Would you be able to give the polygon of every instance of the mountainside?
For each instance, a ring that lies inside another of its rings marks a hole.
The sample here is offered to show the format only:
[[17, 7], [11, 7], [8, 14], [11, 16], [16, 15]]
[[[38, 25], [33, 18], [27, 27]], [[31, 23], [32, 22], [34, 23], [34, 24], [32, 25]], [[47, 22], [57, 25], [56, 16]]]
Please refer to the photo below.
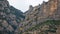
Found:
[[33, 34], [31, 33], [36, 34], [60, 34], [60, 20], [47, 20], [43, 22], [38, 24], [33, 27], [31, 27], [23, 33], [27, 34]]
[[44, 2], [43, 0], [43, 2], [41, 5], [39, 4], [40, 5], [33, 7], [31, 4], [28, 11], [27, 9], [27, 12], [23, 13], [22, 11], [17, 9], [12, 6], [10, 6], [8, 1], [6, 0], [0, 0], [0, 34], [60, 34], [60, 0], [49, 0], [48, 2]]
[[[22, 11], [17, 9], [12, 6], [10, 6], [9, 9], [10, 9], [12, 14], [14, 14], [18, 17], [24, 18], [23, 13]], [[13, 13], [13, 11], [14, 11], [14, 12]]]
[[25, 16], [23, 30], [21, 30], [25, 32], [22, 34], [60, 34], [60, 30], [59, 32], [60, 28], [59, 30], [60, 26], [60, 0], [50, 0], [47, 2], [43, 1], [43, 2], [40, 6], [40, 4], [34, 7], [32, 6], [30, 6], [28, 11], [26, 13], [25, 11]]
[[19, 26], [19, 25], [21, 22], [22, 20], [23, 22], [24, 16], [22, 11], [21, 13], [21, 11], [17, 9], [12, 6], [10, 6], [7, 0], [0, 0], [0, 34], [17, 34], [15, 33], [19, 30], [17, 30]]

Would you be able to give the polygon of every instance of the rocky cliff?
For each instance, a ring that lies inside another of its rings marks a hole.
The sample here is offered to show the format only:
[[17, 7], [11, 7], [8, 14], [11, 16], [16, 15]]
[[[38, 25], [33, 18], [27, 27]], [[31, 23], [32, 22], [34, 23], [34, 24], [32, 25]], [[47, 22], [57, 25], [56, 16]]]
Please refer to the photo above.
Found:
[[[25, 13], [25, 21], [24, 22], [25, 22], [24, 29], [25, 31], [24, 34], [59, 34], [60, 31], [59, 30], [60, 30], [59, 28], [60, 28], [60, 0], [49, 0], [48, 2], [43, 1], [43, 3], [41, 5], [39, 4], [39, 5], [34, 7], [33, 6], [30, 6], [29, 10]], [[48, 23], [48, 25], [47, 24]], [[32, 9], [32, 10], [31, 10]], [[39, 24], [39, 25], [38, 25]], [[59, 32], [58, 32], [59, 31]], [[39, 33], [38, 33], [39, 32]]]
[[[40, 5], [39, 3], [39, 5], [34, 7], [32, 6], [30, 6], [28, 11], [23, 14], [24, 13], [20, 12], [22, 11], [15, 8], [12, 6], [10, 6], [7, 0], [0, 0], [0, 34], [22, 34], [20, 33], [25, 34], [60, 34], [60, 0], [49, 0], [48, 2], [44, 2]], [[25, 16], [24, 17], [24, 15], [25, 15]]]
[[19, 25], [22, 20], [23, 22], [24, 17], [22, 12], [21, 11], [17, 9], [12, 6], [10, 6], [7, 0], [0, 0], [0, 34], [14, 34], [19, 30], [17, 30]]

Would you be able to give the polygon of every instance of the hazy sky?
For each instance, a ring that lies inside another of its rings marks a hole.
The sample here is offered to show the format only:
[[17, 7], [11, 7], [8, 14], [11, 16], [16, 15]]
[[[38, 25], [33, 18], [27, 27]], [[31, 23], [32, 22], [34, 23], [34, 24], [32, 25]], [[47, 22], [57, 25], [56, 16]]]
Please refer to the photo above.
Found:
[[28, 10], [29, 9], [29, 5], [35, 6], [42, 3], [44, 1], [49, 1], [47, 0], [8, 0], [10, 4], [11, 5], [20, 10], [24, 12]]

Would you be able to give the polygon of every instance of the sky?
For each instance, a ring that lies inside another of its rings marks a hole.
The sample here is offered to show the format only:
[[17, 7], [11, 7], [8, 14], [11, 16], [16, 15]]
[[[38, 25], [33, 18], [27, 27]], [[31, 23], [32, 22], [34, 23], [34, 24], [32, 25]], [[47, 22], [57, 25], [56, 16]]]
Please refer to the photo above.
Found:
[[29, 9], [29, 5], [35, 6], [40, 4], [44, 1], [49, 1], [47, 0], [8, 0], [10, 5], [11, 5], [20, 10], [23, 12], [27, 11]]

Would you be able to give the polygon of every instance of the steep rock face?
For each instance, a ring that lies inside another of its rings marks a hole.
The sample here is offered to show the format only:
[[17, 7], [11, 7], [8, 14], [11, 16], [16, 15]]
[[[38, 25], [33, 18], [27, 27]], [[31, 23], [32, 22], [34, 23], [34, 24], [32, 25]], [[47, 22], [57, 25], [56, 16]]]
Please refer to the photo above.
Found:
[[22, 34], [28, 34], [26, 33], [31, 34], [59, 34], [60, 33], [59, 29], [60, 31], [60, 20], [49, 20], [45, 21], [36, 25], [33, 27], [31, 27]]
[[24, 17], [22, 12], [20, 10], [16, 9], [12, 6], [10, 6], [7, 0], [0, 0], [0, 34], [5, 34], [3, 33], [8, 34], [14, 34], [15, 32], [15, 30], [17, 30], [19, 25], [22, 20], [23, 22]]
[[[30, 6], [29, 10], [25, 13], [25, 20], [24, 23], [25, 21], [24, 30], [28, 30], [29, 28], [33, 27], [38, 24], [40, 23], [40, 24], [45, 21], [48, 20], [60, 20], [60, 0], [49, 0], [48, 2], [44, 2], [44, 0], [42, 4], [34, 7]], [[31, 11], [31, 9], [32, 9], [32, 10]], [[33, 28], [33, 30], [34, 30], [34, 29]]]

